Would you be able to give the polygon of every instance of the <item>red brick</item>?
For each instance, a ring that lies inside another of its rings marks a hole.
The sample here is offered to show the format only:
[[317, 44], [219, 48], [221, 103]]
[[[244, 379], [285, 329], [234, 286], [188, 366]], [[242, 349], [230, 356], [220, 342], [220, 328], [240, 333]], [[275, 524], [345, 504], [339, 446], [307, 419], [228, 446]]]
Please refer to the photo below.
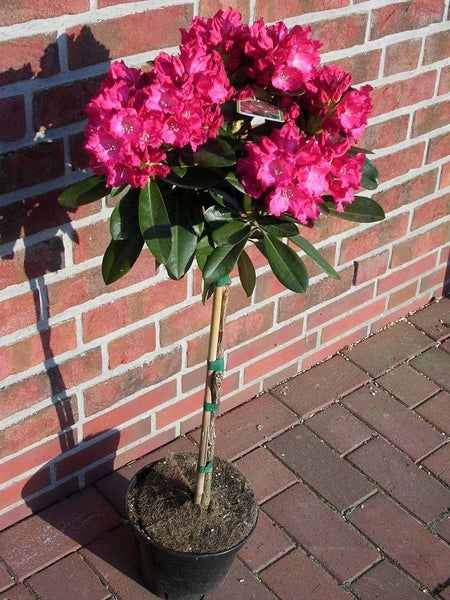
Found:
[[450, 118], [450, 109], [447, 102], [440, 102], [417, 110], [414, 114], [412, 134], [413, 137], [424, 135], [434, 130], [438, 130], [446, 126]]
[[379, 437], [372, 440], [352, 453], [348, 458], [354, 465], [393, 497], [398, 502], [423, 521], [430, 524], [434, 519], [448, 508], [450, 500], [450, 491], [431, 477], [422, 469], [417, 466], [399, 451]]
[[425, 39], [425, 45], [423, 63], [427, 65], [436, 62], [447, 59], [450, 54], [450, 38], [447, 31], [442, 31], [429, 35]]
[[102, 221], [76, 230], [76, 242], [74, 245], [74, 263], [81, 263], [90, 259], [103, 255], [111, 239], [108, 222]]
[[349, 334], [342, 337], [332, 343], [325, 346], [321, 347], [320, 351], [317, 351], [309, 356], [304, 358], [302, 361], [302, 370], [308, 369], [315, 364], [331, 357], [344, 348], [359, 341], [367, 335], [367, 324], [353, 331]]
[[82, 383], [90, 380], [98, 376], [102, 370], [102, 365], [101, 352], [100, 348], [95, 348], [81, 353], [75, 357], [67, 360], [52, 367], [47, 370], [48, 376], [52, 384], [52, 390], [54, 394], [76, 386]]
[[296, 16], [348, 6], [348, 0], [288, 0], [284, 2], [280, 0], [274, 0], [270, 2], [265, 2], [262, 0], [258, 0], [256, 4], [256, 14], [258, 18], [262, 17], [266, 21], [272, 22], [278, 20]]
[[402, 142], [407, 138], [407, 134], [409, 121], [409, 115], [401, 115], [379, 123], [371, 125], [366, 129], [360, 142], [360, 146], [365, 148], [377, 150], [391, 146]]
[[365, 383], [369, 379], [366, 374], [341, 356], [335, 356], [330, 359], [303, 373], [291, 381], [285, 383], [271, 390], [271, 394], [279, 399], [297, 413], [303, 419], [307, 418], [319, 410], [331, 404], [341, 397], [349, 393]]
[[187, 4], [130, 14], [119, 18], [90, 23], [89, 27], [81, 26], [67, 29], [68, 61], [70, 69], [78, 69], [110, 59], [115, 59], [169, 46], [177, 46], [180, 42], [179, 28], [188, 26], [192, 18], [192, 6]]
[[[0, 86], [14, 83], [18, 81], [31, 79], [35, 77], [42, 78], [47, 78], [60, 72], [59, 61], [59, 54], [56, 41], [57, 37], [55, 33], [45, 34], [11, 40], [0, 43]], [[0, 18], [0, 25], [5, 10], [8, 9], [4, 6]]]
[[104, 288], [101, 281], [101, 275], [98, 268], [93, 268], [85, 271], [81, 274], [79, 273], [65, 279], [61, 279], [50, 284], [47, 287], [49, 310], [49, 316], [54, 316], [68, 309], [80, 306], [86, 302], [95, 298], [100, 295]]
[[450, 67], [442, 67], [439, 82], [438, 94], [443, 95], [449, 92], [450, 90]]
[[377, 550], [370, 544], [337, 513], [333, 511], [304, 485], [297, 484], [265, 503], [264, 511], [298, 541], [302, 547], [325, 566], [340, 582], [345, 581], [355, 576], [378, 560], [379, 556]]
[[[261, 578], [265, 584], [281, 598], [288, 600], [316, 600], [330, 598], [334, 600], [350, 600], [351, 596], [342, 588], [309, 557], [299, 548], [282, 558], [262, 573]], [[301, 572], [302, 581], [300, 586], [298, 576]]]
[[[195, 412], [197, 412], [201, 409], [203, 401], [203, 390], [192, 394], [180, 400], [172, 402], [170, 405], [156, 412], [156, 429], [162, 429], [169, 425], [177, 422], [190, 415]], [[201, 422], [201, 417], [200, 414], [197, 418], [197, 423]]]
[[0, 365], [0, 379], [5, 378], [10, 375], [17, 374], [22, 372], [46, 360], [50, 360], [63, 353], [75, 349], [77, 345], [75, 321], [71, 320], [54, 326], [50, 329], [42, 331], [2, 349], [2, 361]]
[[421, 142], [407, 148], [389, 154], [383, 157], [374, 160], [374, 163], [379, 171], [381, 181], [387, 181], [408, 173], [410, 170], [421, 167], [424, 161], [425, 142]]
[[313, 431], [323, 440], [333, 447], [341, 456], [350, 452], [371, 438], [374, 432], [370, 429], [361, 421], [339, 404], [335, 403], [324, 410], [315, 414], [315, 415], [306, 421], [306, 426]]
[[450, 185], [450, 162], [449, 162], [442, 165], [442, 170], [439, 185], [439, 189], [442, 189]]
[[375, 88], [371, 95], [374, 108], [371, 114], [374, 116], [385, 114], [403, 107], [413, 105], [419, 102], [432, 98], [436, 80], [436, 71], [429, 71], [397, 82], [393, 82]]
[[127, 364], [146, 354], [155, 350], [156, 346], [156, 334], [155, 325], [152, 323], [113, 340], [108, 344], [109, 366], [111, 370], [122, 364]]
[[421, 294], [410, 301], [407, 306], [403, 306], [402, 308], [388, 312], [387, 311], [370, 325], [370, 335], [389, 325], [405, 317], [405, 315], [421, 308], [426, 304], [430, 297], [429, 294]]
[[47, 181], [64, 175], [64, 149], [62, 140], [52, 140], [46, 142], [23, 148], [0, 156], [0, 187], [4, 193]]
[[414, 326], [423, 331], [430, 337], [436, 340], [441, 340], [447, 337], [450, 333], [450, 299], [446, 298], [443, 298], [439, 301], [433, 302], [421, 310], [409, 316], [408, 319]]
[[450, 435], [450, 415], [448, 409], [450, 405], [450, 394], [445, 391], [441, 391], [437, 396], [420, 405], [416, 410], [417, 413], [446, 433]]
[[296, 476], [290, 471], [275, 457], [264, 448], [258, 448], [236, 461], [235, 466], [245, 475], [257, 497], [260, 504], [265, 502], [271, 497], [279, 493], [292, 484], [296, 482]]
[[416, 461], [440, 446], [444, 441], [442, 435], [409, 409], [375, 386], [370, 385], [356, 391], [343, 399], [342, 403], [350, 410], [370, 426], [375, 429], [389, 441]]
[[[335, 64], [345, 71], [350, 72], [352, 76], [352, 84], [355, 85], [377, 79], [379, 71], [379, 67], [381, 58], [381, 50], [372, 50], [348, 57], [342, 58], [338, 60], [333, 60], [332, 63]], [[376, 147], [380, 147], [378, 143]]]
[[29, 600], [32, 598], [27, 588], [22, 584], [18, 584], [13, 587], [9, 588], [5, 600]]
[[357, 13], [352, 15], [343, 17], [336, 17], [331, 20], [326, 20], [312, 23], [312, 36], [316, 39], [320, 40], [322, 44], [321, 51], [323, 53], [359, 45], [364, 43], [367, 24], [367, 15]]
[[432, 250], [444, 245], [450, 240], [450, 230], [447, 223], [441, 223], [433, 228], [414, 236], [409, 234], [408, 238], [394, 245], [392, 252], [391, 263], [393, 269], [411, 261], [411, 257], [424, 255]]
[[407, 364], [402, 364], [389, 372], [385, 375], [377, 379], [377, 383], [409, 407], [413, 407], [422, 402], [439, 391], [439, 387]]
[[415, 39], [404, 40], [390, 45], [386, 48], [386, 52], [384, 70], [384, 75], [388, 76], [407, 71], [411, 71], [417, 68], [421, 50], [422, 41], [419, 37]]
[[6, 4], [3, 9], [0, 20], [0, 25], [10, 25], [36, 19], [52, 18], [60, 15], [81, 13], [89, 10], [89, 0], [74, 0], [68, 7], [64, 0], [44, 0], [37, 5], [33, 0], [22, 0], [18, 3], [16, 2]]
[[427, 163], [431, 163], [435, 161], [438, 161], [447, 157], [448, 153], [447, 149], [450, 143], [450, 136], [448, 133], [444, 133], [444, 134], [436, 136], [430, 139], [428, 148], [427, 159]]
[[51, 129], [78, 122], [86, 119], [85, 106], [92, 97], [97, 94], [100, 82], [99, 78], [92, 78], [73, 82], [69, 84], [62, 85], [35, 92], [33, 96], [33, 122], [34, 130], [39, 131]]
[[0, 592], [12, 587], [15, 583], [13, 579], [3, 564], [1, 564], [0, 567]]
[[313, 329], [322, 325], [353, 310], [359, 306], [373, 299], [374, 283], [358, 290], [355, 290], [349, 294], [334, 301], [315, 311], [307, 315], [307, 326], [308, 330]]
[[[0, 322], [0, 335], [7, 335], [26, 327], [33, 325], [39, 320], [40, 316], [39, 300], [37, 292], [30, 291], [12, 298], [7, 299], [0, 303], [0, 312], [3, 316]], [[20, 305], [20, 311], [18, 308]]]
[[428, 297], [442, 297], [448, 293], [450, 281], [448, 275], [448, 268], [444, 266], [432, 273], [421, 278], [420, 293], [426, 292]]
[[374, 196], [374, 199], [380, 202], [384, 208], [385, 212], [389, 212], [416, 200], [425, 198], [435, 191], [438, 177], [438, 169], [433, 169], [410, 179], [400, 184], [394, 186]]
[[378, 250], [384, 246], [396, 240], [401, 239], [406, 235], [408, 224], [408, 215], [404, 214], [386, 220], [354, 235], [342, 241], [340, 259], [341, 264], [351, 261], [357, 260], [361, 255]]
[[450, 445], [448, 443], [439, 449], [422, 461], [422, 464], [450, 487]]
[[[206, 327], [210, 324], [211, 316], [211, 301], [203, 306], [200, 302], [183, 308], [169, 316], [161, 320], [160, 327], [160, 339], [162, 347], [170, 345]], [[229, 329], [227, 326], [227, 335]]]
[[[42, 600], [53, 600], [56, 589], [59, 595], [63, 595], [66, 600], [76, 600], [81, 597], [85, 600], [106, 600], [110, 597], [110, 593], [102, 584], [99, 579], [77, 553], [73, 553], [28, 579], [28, 583], [35, 592], [37, 592]], [[74, 581], [78, 582], [76, 586], [72, 585]]]
[[372, 568], [351, 584], [351, 589], [363, 600], [393, 600], [422, 600], [427, 597], [419, 586], [385, 559]]
[[85, 137], [83, 133], [79, 133], [70, 136], [70, 154], [71, 158], [70, 162], [72, 171], [76, 171], [80, 170], [87, 169], [89, 165], [89, 158], [87, 153], [84, 148]]
[[437, 524], [435, 528], [435, 532], [448, 542], [450, 542], [450, 517], [447, 516], [444, 520], [442, 520]]
[[372, 10], [371, 39], [378, 39], [386, 36], [404, 31], [415, 30], [440, 21], [444, 18], [445, 3], [444, 0], [431, 0], [425, 4], [420, 0], [411, 0], [394, 5], [390, 5]]
[[[247, 366], [244, 370], [244, 382], [247, 383], [255, 380], [260, 381], [263, 377], [263, 389], [268, 389], [268, 384], [265, 375], [278, 368], [278, 369], [293, 361], [297, 364], [302, 355], [307, 353], [316, 347], [317, 339], [317, 335], [313, 334], [291, 344], [271, 355], [260, 359], [252, 365]], [[277, 376], [277, 384], [283, 377]]]
[[389, 251], [386, 250], [374, 256], [370, 256], [362, 260], [358, 260], [354, 266], [356, 273], [355, 271], [354, 281], [355, 285], [360, 285], [369, 281], [378, 279], [385, 273], [388, 267], [389, 257]]
[[450, 561], [450, 549], [441, 542], [398, 505], [380, 493], [371, 498], [362, 506], [354, 510], [349, 517], [352, 523], [372, 540], [390, 557], [417, 580], [430, 589], [444, 582], [448, 576], [448, 565]]
[[0, 141], [3, 142], [12, 141], [20, 139], [25, 136], [26, 128], [25, 106], [23, 94], [6, 98], [0, 100]]
[[2, 509], [11, 505], [16, 504], [25, 499], [29, 496], [40, 492], [50, 485], [50, 471], [49, 467], [44, 467], [33, 475], [14, 482], [8, 482], [7, 486], [0, 490], [0, 505]]
[[450, 357], [445, 351], [438, 347], [433, 347], [410, 361], [411, 366], [433, 380], [439, 386], [450, 391]]
[[417, 288], [418, 286], [417, 282], [413, 282], [389, 294], [388, 302], [387, 306], [388, 310], [391, 310], [397, 306], [403, 305], [407, 302], [416, 297]]
[[300, 425], [279, 436], [268, 445], [269, 449], [282, 459], [284, 463], [319, 494], [342, 512], [376, 491], [374, 485], [346, 462], [336, 453], [323, 443], [323, 441], [303, 426]]
[[199, 14], [204, 17], [212, 17], [219, 9], [225, 10], [229, 7], [233, 7], [241, 13], [243, 22], [248, 23], [250, 18], [249, 2], [242, 2], [241, 0], [237, 0], [226, 2], [222, 0], [200, 0], [199, 7]]
[[416, 229], [445, 217], [450, 213], [450, 194], [449, 194], [435, 198], [418, 206], [414, 210], [411, 228]]
[[385, 302], [383, 298], [378, 301], [375, 301], [363, 308], [355, 311], [332, 324], [327, 325], [322, 328], [321, 340], [324, 344], [331, 339], [340, 338], [349, 330], [359, 325], [367, 323], [377, 316], [383, 313], [385, 306]]

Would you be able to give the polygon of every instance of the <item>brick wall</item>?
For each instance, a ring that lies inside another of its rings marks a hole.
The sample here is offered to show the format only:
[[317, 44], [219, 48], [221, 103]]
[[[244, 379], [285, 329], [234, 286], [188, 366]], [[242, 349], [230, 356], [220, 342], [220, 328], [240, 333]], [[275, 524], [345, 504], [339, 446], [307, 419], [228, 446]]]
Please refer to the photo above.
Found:
[[[171, 282], [145, 252], [129, 276], [109, 287], [103, 284], [100, 271], [101, 257], [108, 240], [109, 204], [107, 200], [70, 212], [56, 205], [57, 194], [68, 184], [82, 178], [86, 161], [81, 150], [84, 104], [95, 91], [110, 59], [123, 57], [136, 66], [179, 43], [178, 28], [187, 25], [195, 14], [212, 15], [222, 4], [209, 0], [192, 3], [118, 0], [20, 1], [6, 3], [0, 14], [0, 355], [0, 527], [8, 524], [166, 442], [199, 423], [210, 305], [200, 303], [200, 276], [195, 270], [181, 282]], [[341, 281], [327, 279], [310, 264], [311, 286], [307, 296], [286, 292], [261, 262], [254, 297], [248, 300], [234, 279], [226, 334], [227, 372], [224, 387], [224, 408], [230, 408], [309, 366], [445, 292], [448, 283], [450, 162], [447, 157], [449, 142], [449, 36], [447, 18], [449, 0], [252, 0], [235, 4], [248, 21], [263, 16], [267, 21], [285, 19], [287, 24], [312, 24], [314, 35], [323, 41], [324, 60], [352, 71], [355, 83], [371, 82], [375, 110], [362, 145], [378, 148], [375, 157], [382, 183], [375, 196], [388, 213], [386, 221], [372, 225], [357, 225], [341, 220], [325, 220], [321, 228], [305, 232], [305, 236], [320, 247], [341, 275]]]

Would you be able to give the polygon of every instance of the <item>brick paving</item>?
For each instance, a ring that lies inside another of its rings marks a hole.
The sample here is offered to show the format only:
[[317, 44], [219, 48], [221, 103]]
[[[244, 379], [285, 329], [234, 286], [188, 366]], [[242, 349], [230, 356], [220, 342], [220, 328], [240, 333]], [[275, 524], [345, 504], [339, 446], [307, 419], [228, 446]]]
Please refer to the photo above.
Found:
[[[260, 505], [260, 518], [255, 532], [241, 551], [222, 588], [210, 600], [450, 600], [450, 299], [443, 299], [392, 325], [219, 418], [219, 453], [237, 464], [252, 483]], [[199, 432], [193, 432], [104, 478], [88, 488], [0, 532], [0, 600], [151, 600], [157, 598], [141, 586], [132, 534], [124, 518], [123, 496], [129, 479], [142, 466], [168, 452], [195, 450]]]

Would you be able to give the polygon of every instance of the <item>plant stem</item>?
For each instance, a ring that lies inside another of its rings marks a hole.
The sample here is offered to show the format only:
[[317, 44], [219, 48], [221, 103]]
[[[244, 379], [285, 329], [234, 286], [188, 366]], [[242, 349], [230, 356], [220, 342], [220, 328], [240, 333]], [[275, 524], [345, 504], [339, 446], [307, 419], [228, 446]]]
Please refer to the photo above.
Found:
[[221, 369], [211, 368], [211, 363], [218, 359], [222, 359], [224, 354], [223, 343], [223, 337], [226, 315], [226, 310], [230, 286], [229, 282], [224, 285], [216, 285], [214, 291], [208, 350], [208, 366], [205, 384], [204, 402], [200, 444], [197, 466], [197, 474], [194, 503], [208, 508], [211, 497], [212, 470], [205, 470], [207, 465], [211, 465], [214, 458], [215, 434], [215, 410], [208, 410], [208, 406], [220, 404], [223, 374]]

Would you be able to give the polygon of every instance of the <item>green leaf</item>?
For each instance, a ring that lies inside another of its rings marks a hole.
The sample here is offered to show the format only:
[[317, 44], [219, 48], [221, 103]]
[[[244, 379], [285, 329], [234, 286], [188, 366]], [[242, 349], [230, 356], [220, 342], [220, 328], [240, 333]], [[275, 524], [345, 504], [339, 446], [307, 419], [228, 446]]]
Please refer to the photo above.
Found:
[[123, 240], [112, 240], [105, 252], [102, 264], [102, 272], [103, 278], [106, 284], [113, 283], [125, 275], [131, 268], [137, 259], [143, 247], [143, 240], [140, 232], [131, 237]]
[[204, 219], [209, 225], [215, 229], [219, 227], [225, 223], [235, 220], [238, 214], [220, 206], [210, 206], [204, 211], [203, 215]]
[[325, 204], [330, 214], [336, 217], [355, 222], [374, 222], [383, 220], [385, 216], [383, 209], [377, 202], [370, 198], [359, 196], [355, 196], [354, 200], [351, 204], [345, 205], [344, 212], [338, 212], [335, 203], [331, 201], [326, 201]]
[[230, 208], [239, 212], [242, 208], [241, 204], [238, 199], [226, 192], [220, 189], [216, 188], [209, 188], [209, 193], [215, 202], [222, 206], [226, 208]]
[[234, 165], [236, 162], [236, 157], [233, 148], [226, 142], [222, 139], [218, 138], [209, 138], [207, 142], [200, 147], [192, 156], [195, 163], [201, 166], [210, 168], [213, 167], [221, 167]]
[[264, 224], [260, 223], [260, 228], [270, 235], [274, 237], [281, 238], [287, 237], [288, 238], [298, 235], [298, 229], [295, 223], [277, 221], [279, 222]]
[[308, 275], [305, 266], [294, 250], [275, 237], [265, 234], [263, 242], [265, 251], [269, 264], [278, 280], [287, 288], [295, 292], [303, 293], [306, 292], [308, 285]]
[[139, 192], [137, 189], [133, 188], [123, 197], [113, 211], [110, 218], [110, 229], [112, 240], [123, 240], [132, 237], [138, 232], [140, 231], [139, 222]]
[[70, 208], [75, 208], [93, 202], [102, 198], [109, 194], [110, 188], [107, 188], [105, 184], [105, 177], [92, 176], [72, 185], [59, 195], [58, 200], [60, 205]]
[[157, 261], [165, 265], [170, 255], [172, 239], [172, 234], [169, 219], [164, 201], [157, 183], [149, 179], [145, 187], [141, 189], [139, 200], [139, 222], [142, 235], [150, 251]]
[[248, 239], [251, 231], [251, 225], [245, 221], [237, 220], [233, 220], [228, 222], [217, 229], [212, 233], [213, 242], [218, 246], [233, 246], [240, 243], [244, 239]]
[[245, 193], [245, 190], [242, 184], [237, 177], [234, 172], [230, 172], [225, 176], [225, 180], [229, 182], [231, 186], [235, 188], [237, 190], [242, 193]]
[[374, 164], [366, 156], [365, 161], [363, 165], [362, 172], [361, 184], [364, 188], [369, 190], [373, 190], [377, 188], [379, 183], [378, 176], [378, 171]]
[[180, 191], [175, 189], [168, 199], [167, 203], [169, 207], [169, 216], [171, 224], [172, 242], [170, 255], [165, 265], [170, 277], [177, 280], [183, 277], [190, 267], [193, 261], [197, 245], [197, 236], [191, 226], [189, 220], [186, 209], [186, 204]]
[[237, 262], [239, 275], [242, 286], [247, 296], [250, 297], [252, 294], [255, 286], [256, 280], [256, 275], [254, 267], [252, 262], [247, 253], [246, 253], [244, 249]]
[[210, 254], [213, 252], [214, 248], [211, 244], [208, 235], [204, 235], [197, 243], [196, 253], [195, 253], [198, 266], [203, 271], [206, 261]]
[[206, 284], [213, 283], [224, 277], [228, 276], [236, 264], [246, 244], [247, 239], [245, 239], [235, 246], [221, 246], [214, 249], [207, 259], [203, 271], [203, 278]]
[[340, 279], [340, 276], [316, 248], [308, 241], [299, 235], [289, 238], [294, 244], [305, 252], [326, 274], [335, 279]]
[[223, 178], [219, 175], [205, 169], [198, 167], [189, 167], [185, 175], [181, 178], [173, 173], [171, 173], [164, 178], [164, 181], [183, 189], [208, 189], [223, 183]]

